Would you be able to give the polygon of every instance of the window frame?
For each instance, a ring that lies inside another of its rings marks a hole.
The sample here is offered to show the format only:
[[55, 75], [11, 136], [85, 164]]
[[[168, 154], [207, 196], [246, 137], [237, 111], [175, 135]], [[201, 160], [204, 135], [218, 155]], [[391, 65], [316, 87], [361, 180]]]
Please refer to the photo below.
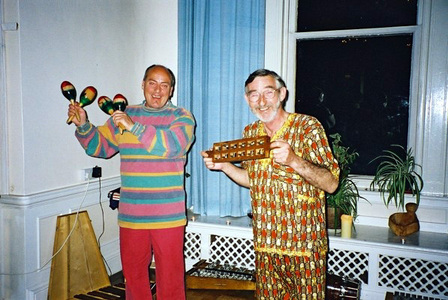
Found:
[[[423, 45], [422, 36], [422, 31], [423, 15], [429, 16], [429, 5], [423, 1], [419, 0], [417, 7], [417, 24], [408, 26], [385, 27], [377, 28], [335, 30], [310, 32], [296, 32], [298, 5], [299, 0], [283, 0], [280, 6], [275, 0], [267, 0], [267, 23], [271, 28], [266, 30], [266, 45], [271, 45], [276, 43], [277, 45], [266, 51], [266, 59], [265, 64], [267, 68], [272, 68], [279, 71], [287, 85], [289, 93], [289, 99], [295, 99], [296, 55], [296, 44], [297, 40], [308, 40], [329, 38], [361, 37], [382, 36], [404, 34], [413, 34], [413, 43], [411, 63], [410, 85], [409, 96], [409, 107], [410, 105], [408, 128], [408, 148], [412, 148], [417, 162], [422, 162], [422, 157], [423, 142], [421, 128], [417, 124], [423, 121], [424, 117], [423, 109], [424, 105], [424, 97], [422, 88], [419, 87], [419, 82], [421, 67], [424, 62], [421, 62], [422, 52], [427, 51]], [[369, 187], [373, 176], [360, 174], [356, 178], [356, 182], [359, 188], [363, 189]], [[288, 100], [285, 107], [288, 112], [295, 112], [294, 101]], [[280, 54], [281, 60], [275, 61], [274, 56]], [[269, 36], [269, 34], [277, 34], [277, 36]], [[430, 17], [426, 17], [427, 23]]]

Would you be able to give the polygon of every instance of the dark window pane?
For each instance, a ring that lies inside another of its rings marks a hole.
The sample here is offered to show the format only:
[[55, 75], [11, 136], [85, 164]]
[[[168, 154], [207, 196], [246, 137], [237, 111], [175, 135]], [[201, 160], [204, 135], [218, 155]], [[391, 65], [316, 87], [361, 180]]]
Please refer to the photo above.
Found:
[[320, 0], [298, 0], [298, 14], [297, 31], [302, 32], [328, 30], [348, 29], [371, 28], [401, 26], [416, 25], [417, 11], [417, 0]]
[[352, 173], [356, 174], [373, 175], [377, 164], [368, 164], [371, 160], [393, 144], [400, 144], [407, 149], [407, 141], [409, 106], [410, 69], [412, 42], [412, 35], [401, 35], [384, 37], [322, 40], [306, 40], [297, 42], [296, 111], [317, 117], [326, 129], [327, 135], [334, 133], [340, 133], [344, 144], [359, 152], [359, 156], [352, 168]]

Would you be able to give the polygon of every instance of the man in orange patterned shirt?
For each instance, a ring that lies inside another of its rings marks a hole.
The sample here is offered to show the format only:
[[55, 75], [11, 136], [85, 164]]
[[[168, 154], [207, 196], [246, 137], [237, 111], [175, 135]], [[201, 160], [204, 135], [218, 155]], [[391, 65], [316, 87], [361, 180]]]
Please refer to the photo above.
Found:
[[244, 127], [243, 138], [267, 135], [271, 138], [271, 152], [269, 158], [245, 161], [239, 166], [229, 163], [214, 163], [205, 152], [201, 152], [207, 169], [222, 171], [235, 182], [250, 189], [252, 204], [254, 242], [257, 286], [256, 297], [261, 300], [274, 299], [325, 299], [326, 263], [326, 256], [328, 249], [325, 209], [325, 192], [332, 193], [338, 188], [339, 166], [332, 153], [323, 127], [317, 119], [308, 115], [286, 112], [283, 105], [287, 95], [287, 89], [283, 79], [271, 70], [261, 69], [250, 74], [245, 84], [245, 98], [251, 110], [260, 119]]

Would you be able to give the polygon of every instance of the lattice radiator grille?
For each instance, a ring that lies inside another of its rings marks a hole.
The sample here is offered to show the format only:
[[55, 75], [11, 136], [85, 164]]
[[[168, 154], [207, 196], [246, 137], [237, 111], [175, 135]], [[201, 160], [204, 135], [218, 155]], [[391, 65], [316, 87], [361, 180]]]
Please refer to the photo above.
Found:
[[200, 260], [201, 258], [201, 234], [199, 233], [187, 232], [185, 236], [184, 253], [185, 257], [192, 260]]
[[329, 251], [328, 258], [327, 267], [328, 265], [328, 271], [340, 276], [344, 277], [345, 276], [351, 279], [359, 280], [368, 285], [368, 279], [369, 257], [368, 253], [365, 253], [352, 251], [337, 249], [333, 249]]
[[253, 247], [252, 239], [249, 239], [212, 235], [211, 243], [210, 248], [210, 262], [218, 262], [221, 264], [229, 264], [238, 267], [242, 267], [253, 270], [255, 267], [255, 257]]
[[426, 293], [432, 295], [438, 295], [448, 297], [448, 264], [420, 259], [399, 257], [394, 256], [380, 255], [379, 258], [379, 264], [378, 285], [396, 289], [412, 293], [417, 291], [420, 293]]
[[[364, 283], [362, 289], [366, 289], [368, 293], [376, 292], [375, 296], [370, 295], [368, 299], [376, 299], [378, 290], [383, 291], [396, 292], [394, 300], [424, 299], [431, 300], [448, 299], [448, 264], [446, 260], [435, 261], [441, 257], [435, 257], [434, 261], [428, 260], [421, 257], [407, 258], [398, 256], [386, 251], [366, 246], [364, 251], [355, 251], [338, 249], [337, 245], [328, 252], [328, 271], [340, 276]], [[253, 270], [255, 266], [255, 258], [252, 239], [246, 237], [227, 237], [223, 228], [223, 235], [217, 234], [194, 232], [186, 232], [185, 257], [193, 263], [203, 259], [221, 264], [227, 264], [238, 267]], [[372, 279], [369, 283], [369, 271]]]

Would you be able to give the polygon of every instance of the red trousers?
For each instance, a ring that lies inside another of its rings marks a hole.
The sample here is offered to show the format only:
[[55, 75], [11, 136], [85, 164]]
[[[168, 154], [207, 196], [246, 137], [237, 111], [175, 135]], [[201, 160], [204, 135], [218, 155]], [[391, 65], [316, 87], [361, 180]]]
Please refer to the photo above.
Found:
[[185, 300], [185, 268], [183, 252], [184, 236], [185, 226], [172, 228], [162, 229], [150, 229], [146, 230], [136, 229], [120, 228], [120, 247], [123, 272], [126, 282], [126, 300], [148, 300], [152, 299], [149, 282], [149, 278], [148, 267], [151, 263], [153, 253], [156, 266], [156, 291], [158, 300]]

